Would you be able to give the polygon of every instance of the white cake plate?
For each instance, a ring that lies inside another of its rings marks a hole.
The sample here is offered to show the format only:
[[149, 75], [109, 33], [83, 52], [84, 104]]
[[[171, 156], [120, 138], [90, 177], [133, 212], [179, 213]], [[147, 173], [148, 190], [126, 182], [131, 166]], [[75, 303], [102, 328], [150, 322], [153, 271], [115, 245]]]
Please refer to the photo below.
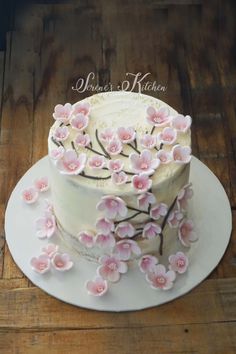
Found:
[[[47, 155], [29, 169], [16, 186], [12, 193], [7, 206], [5, 221], [6, 239], [11, 253], [16, 264], [32, 282], [47, 293], [65, 302], [78, 306], [91, 309], [109, 311], [125, 311], [138, 310], [159, 305], [168, 302], [185, 294], [205, 279], [217, 265], [224, 254], [230, 238], [232, 223], [232, 218], [230, 206], [227, 196], [221, 184], [214, 174], [201, 162], [196, 157], [192, 158], [190, 180], [193, 184], [194, 194], [190, 207], [190, 214], [196, 226], [199, 237], [198, 242], [194, 243], [189, 253], [190, 263], [188, 270], [185, 274], [178, 276], [172, 289], [167, 291], [153, 290], [146, 281], [144, 276], [137, 267], [133, 267], [124, 275], [118, 283], [111, 283], [108, 291], [103, 297], [95, 297], [88, 295], [84, 285], [87, 280], [93, 279], [96, 272], [97, 265], [83, 259], [79, 259], [76, 255], [67, 250], [74, 262], [74, 266], [70, 271], [63, 273], [55, 271], [41, 275], [34, 272], [29, 263], [31, 258], [40, 254], [41, 247], [48, 244], [48, 240], [41, 240], [36, 237], [35, 230], [35, 220], [42, 215], [46, 198], [50, 199], [50, 191], [40, 194], [39, 200], [33, 205], [26, 205], [21, 198], [22, 190], [30, 186], [35, 179], [44, 176], [49, 176], [49, 163]], [[61, 249], [67, 251], [59, 236], [53, 236], [49, 241], [60, 245]]]

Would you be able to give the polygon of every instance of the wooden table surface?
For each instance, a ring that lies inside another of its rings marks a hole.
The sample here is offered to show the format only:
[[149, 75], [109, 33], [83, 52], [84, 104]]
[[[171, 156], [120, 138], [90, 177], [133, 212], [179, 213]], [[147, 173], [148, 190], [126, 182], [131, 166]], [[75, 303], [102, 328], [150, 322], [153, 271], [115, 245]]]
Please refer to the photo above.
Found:
[[143, 311], [126, 313], [104, 313], [77, 308], [54, 299], [33, 285], [15, 265], [5, 241], [4, 228], [4, 214], [7, 201], [13, 188], [21, 176], [37, 161], [47, 153], [47, 137], [49, 128], [53, 121], [51, 114], [56, 103], [75, 102], [89, 94], [79, 94], [71, 89], [79, 77], [86, 77], [89, 72], [94, 72], [101, 86], [109, 81], [116, 85], [125, 78], [125, 72], [151, 72], [150, 79], [168, 87], [165, 92], [145, 92], [166, 101], [177, 110], [193, 117], [193, 153], [217, 175], [226, 190], [232, 207], [233, 221], [236, 226], [236, 65], [235, 55], [236, 51], [235, 34], [236, 24], [233, 12], [235, 5], [233, 1], [213, 1], [109, 0], [82, 0], [75, 3], [35, 4], [15, 11], [6, 39], [6, 51], [0, 52], [1, 127], [0, 144], [0, 211], [1, 219], [0, 248], [0, 354], [63, 353], [98, 354], [201, 353], [228, 354], [236, 352], [236, 232], [233, 231], [229, 246], [221, 262], [208, 278], [188, 294], [170, 303]]

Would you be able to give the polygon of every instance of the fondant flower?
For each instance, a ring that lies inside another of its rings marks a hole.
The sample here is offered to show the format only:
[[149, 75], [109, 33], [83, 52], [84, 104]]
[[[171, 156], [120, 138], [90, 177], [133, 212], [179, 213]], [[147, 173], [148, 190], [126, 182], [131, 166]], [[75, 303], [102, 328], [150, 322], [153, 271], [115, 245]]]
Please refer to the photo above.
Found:
[[43, 274], [47, 272], [50, 268], [50, 259], [46, 254], [42, 254], [37, 257], [33, 257], [30, 261], [31, 266], [34, 271], [38, 273]]
[[88, 164], [90, 168], [95, 169], [101, 169], [105, 166], [106, 162], [106, 160], [104, 156], [99, 156], [95, 155], [88, 159]]
[[173, 127], [177, 130], [183, 132], [185, 132], [190, 128], [192, 121], [191, 117], [188, 115], [185, 116], [181, 114], [176, 115], [178, 116], [173, 117], [172, 122], [172, 127]]
[[111, 179], [114, 184], [118, 185], [122, 185], [126, 183], [128, 179], [128, 178], [127, 174], [123, 171], [117, 173], [115, 172], [113, 172], [111, 176]]
[[73, 263], [71, 260], [69, 255], [65, 253], [63, 254], [59, 253], [55, 253], [53, 257], [51, 262], [52, 262], [53, 267], [57, 270], [63, 272], [63, 271], [67, 271], [72, 268], [73, 264]]
[[167, 220], [168, 224], [169, 224], [170, 228], [176, 228], [178, 227], [180, 222], [183, 218], [183, 214], [178, 210], [174, 210], [176, 211], [172, 211], [169, 216]]
[[188, 183], [190, 184], [185, 185], [178, 194], [177, 199], [177, 204], [179, 209], [185, 211], [186, 211], [188, 203], [188, 200], [192, 198], [193, 195], [192, 184]]
[[30, 204], [35, 203], [38, 198], [39, 195], [37, 190], [33, 187], [32, 187], [25, 189], [22, 193], [22, 197], [25, 203]]
[[54, 160], [58, 160], [63, 157], [64, 152], [65, 150], [63, 146], [60, 146], [56, 148], [51, 150], [49, 154], [52, 159]]
[[84, 245], [84, 246], [88, 248], [92, 248], [94, 246], [95, 242], [95, 238], [94, 234], [88, 231], [81, 231], [78, 235], [78, 236], [80, 243]]
[[50, 258], [52, 258], [55, 253], [57, 253], [57, 252], [59, 248], [59, 246], [55, 244], [50, 243], [46, 245], [47, 246], [42, 247], [42, 252], [48, 256]]
[[65, 124], [69, 123], [70, 118], [72, 110], [72, 106], [70, 103], [66, 103], [64, 106], [60, 104], [56, 105], [54, 109], [53, 118], [58, 121]]
[[140, 173], [144, 172], [149, 175], [153, 174], [155, 169], [160, 165], [160, 160], [153, 157], [150, 151], [148, 150], [143, 150], [140, 155], [136, 153], [134, 153], [130, 154], [130, 159], [132, 170], [136, 173]]
[[128, 143], [132, 142], [135, 138], [136, 134], [134, 128], [132, 127], [124, 128], [126, 127], [121, 127], [117, 129], [117, 133], [118, 137], [121, 141], [121, 142], [125, 144]]
[[156, 265], [158, 264], [158, 260], [155, 256], [149, 255], [144, 255], [139, 261], [139, 267], [141, 271], [142, 272], [144, 273], [151, 272]]
[[99, 258], [99, 262], [101, 265], [97, 270], [98, 273], [102, 278], [112, 282], [117, 282], [120, 278], [120, 274], [123, 274], [127, 272], [128, 268], [126, 263], [121, 261], [116, 255], [108, 256], [106, 255]]
[[121, 238], [130, 237], [134, 236], [135, 230], [135, 229], [131, 223], [127, 222], [120, 222], [117, 226], [115, 230], [115, 233]]
[[91, 281], [91, 280], [86, 282], [86, 288], [88, 292], [89, 295], [97, 296], [101, 296], [105, 294], [107, 292], [108, 288], [108, 284], [106, 280], [105, 280], [101, 277], [96, 277], [95, 279]]
[[126, 261], [130, 259], [132, 253], [138, 256], [141, 254], [141, 250], [136, 241], [128, 239], [129, 240], [123, 240], [116, 243], [115, 252], [118, 256], [120, 260]]
[[90, 141], [90, 136], [88, 134], [84, 134], [80, 133], [76, 136], [75, 141], [75, 142], [78, 146], [83, 147], [85, 147], [89, 145], [91, 140]]
[[54, 215], [49, 212], [46, 211], [43, 217], [36, 220], [36, 231], [37, 237], [42, 238], [49, 238], [55, 233], [56, 229], [56, 223]]
[[53, 213], [53, 206], [50, 200], [46, 199], [44, 199], [45, 207], [45, 211], [52, 213]]
[[63, 126], [61, 127], [57, 127], [53, 133], [53, 138], [57, 141], [64, 141], [68, 138], [69, 134], [69, 130], [68, 130], [67, 126]]
[[84, 169], [86, 161], [86, 153], [81, 153], [78, 157], [74, 150], [67, 150], [64, 154], [63, 158], [57, 161], [57, 166], [59, 169], [61, 174], [76, 175], [81, 173]]
[[147, 191], [151, 188], [152, 184], [152, 180], [148, 178], [150, 177], [145, 174], [146, 173], [141, 173], [140, 175], [136, 175], [132, 177], [132, 184], [137, 193], [143, 193]]
[[142, 237], [143, 235], [143, 237], [148, 239], [152, 239], [159, 235], [162, 231], [161, 227], [157, 224], [153, 222], [149, 222], [144, 226], [143, 231]]
[[185, 146], [175, 145], [172, 149], [172, 153], [173, 159], [176, 163], [183, 164], [189, 163], [191, 159], [191, 149], [189, 146]]
[[100, 202], [96, 205], [97, 210], [106, 212], [105, 213], [105, 216], [109, 219], [114, 219], [118, 216], [124, 217], [127, 213], [127, 208], [125, 203], [121, 198], [114, 196], [107, 195], [102, 197]]
[[156, 157], [160, 160], [161, 164], [167, 164], [172, 161], [172, 154], [167, 151], [166, 151], [162, 149], [158, 151], [156, 155]]
[[164, 265], [158, 264], [153, 268], [152, 272], [147, 273], [146, 278], [149, 283], [150, 283], [152, 288], [155, 289], [159, 288], [164, 290], [168, 290], [172, 288], [173, 284], [174, 279], [175, 281], [176, 276], [175, 272], [171, 270], [170, 270], [166, 272], [166, 269]]
[[170, 255], [169, 258], [169, 264], [170, 262], [169, 269], [171, 270], [180, 273], [178, 274], [183, 274], [187, 270], [189, 262], [187, 256], [182, 252], [178, 252], [174, 255]]
[[41, 177], [43, 178], [36, 179], [34, 182], [35, 187], [38, 191], [43, 192], [48, 190], [49, 188], [49, 184], [48, 177]]
[[156, 110], [154, 107], [148, 107], [147, 112], [147, 122], [154, 126], [163, 126], [170, 122], [169, 112], [169, 109], [166, 107], [162, 107]]
[[96, 245], [100, 248], [103, 249], [113, 248], [115, 245], [115, 239], [112, 233], [107, 234], [99, 233], [96, 236], [95, 241]]
[[96, 222], [96, 229], [102, 233], [102, 234], [106, 235], [110, 233], [111, 232], [113, 232], [115, 227], [113, 222], [110, 220], [106, 218], [99, 218]]
[[153, 193], [147, 192], [144, 193], [139, 195], [138, 194], [137, 201], [138, 207], [144, 210], [148, 209], [149, 205], [150, 204], [154, 204], [156, 201], [156, 199]]
[[192, 220], [188, 219], [183, 219], [179, 225], [178, 234], [179, 239], [182, 244], [186, 247], [190, 247], [192, 242], [198, 241], [197, 240], [198, 238], [194, 230], [194, 226]]
[[121, 161], [123, 160], [117, 159], [115, 160], [109, 160], [108, 165], [108, 169], [112, 172], [119, 172], [123, 169], [124, 165], [125, 164]]
[[71, 124], [72, 128], [79, 131], [83, 131], [88, 125], [89, 121], [88, 117], [82, 114], [79, 114], [75, 116], [75, 117], [71, 119]]
[[170, 145], [174, 143], [176, 141], [177, 137], [177, 131], [174, 129], [170, 127], [165, 127], [162, 132], [157, 135], [157, 141], [161, 143], [166, 145]]
[[157, 220], [161, 217], [165, 216], [167, 213], [167, 209], [168, 209], [167, 205], [163, 203], [160, 203], [155, 205], [151, 208], [150, 213], [151, 218]]
[[81, 114], [85, 116], [87, 116], [89, 114], [90, 110], [90, 104], [87, 102], [79, 102], [75, 104], [73, 108], [73, 114], [76, 115]]
[[120, 154], [120, 153], [122, 150], [122, 142], [121, 144], [120, 140], [113, 138], [114, 139], [110, 140], [106, 148], [106, 151], [111, 155], [116, 155]]
[[155, 135], [147, 134], [146, 134], [141, 137], [140, 142], [141, 146], [147, 149], [151, 149], [155, 147], [157, 142], [156, 137]]
[[103, 143], [107, 143], [111, 141], [114, 138], [115, 134], [114, 130], [110, 128], [106, 128], [105, 130], [100, 133], [100, 139]]

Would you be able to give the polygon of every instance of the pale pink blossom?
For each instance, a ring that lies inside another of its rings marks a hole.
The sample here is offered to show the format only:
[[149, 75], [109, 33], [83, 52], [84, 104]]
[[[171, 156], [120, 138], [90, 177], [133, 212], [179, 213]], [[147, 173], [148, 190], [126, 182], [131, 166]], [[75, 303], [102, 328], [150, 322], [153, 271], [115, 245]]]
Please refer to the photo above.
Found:
[[117, 173], [115, 172], [113, 172], [111, 176], [111, 179], [114, 184], [118, 185], [122, 185], [126, 183], [128, 179], [128, 175], [123, 171]]
[[73, 113], [74, 115], [81, 114], [85, 116], [87, 116], [89, 114], [90, 110], [90, 104], [87, 102], [77, 102], [73, 107]]
[[172, 127], [173, 127], [177, 130], [183, 132], [185, 132], [190, 128], [192, 121], [191, 117], [188, 115], [185, 116], [181, 114], [176, 115], [178, 116], [173, 117], [172, 122]]
[[63, 158], [57, 161], [57, 166], [59, 169], [61, 174], [73, 175], [77, 175], [81, 173], [84, 170], [86, 161], [86, 154], [84, 153], [79, 154], [79, 157], [74, 150], [67, 150], [64, 154]]
[[102, 197], [100, 202], [97, 204], [96, 209], [104, 212], [106, 217], [109, 219], [114, 219], [118, 216], [124, 217], [127, 213], [127, 208], [125, 202], [119, 197], [114, 196], [110, 195], [107, 195]]
[[158, 260], [157, 257], [150, 255], [144, 255], [139, 261], [139, 267], [142, 273], [144, 273], [151, 272], [156, 265], [158, 264]]
[[36, 189], [41, 192], [47, 191], [49, 188], [49, 184], [48, 177], [45, 176], [35, 180], [34, 183]]
[[177, 199], [177, 205], [180, 210], [186, 211], [187, 209], [188, 204], [188, 200], [192, 198], [193, 194], [192, 184], [190, 183], [186, 185], [185, 185], [178, 194]]
[[53, 213], [53, 206], [50, 200], [46, 199], [44, 199], [45, 207], [45, 211], [52, 213]]
[[162, 107], [156, 110], [155, 108], [150, 106], [147, 110], [147, 122], [154, 126], [158, 126], [158, 127], [166, 125], [170, 121], [169, 110], [167, 107]]
[[88, 231], [82, 231], [80, 232], [79, 232], [78, 236], [80, 243], [84, 245], [84, 246], [88, 248], [92, 248], [94, 246], [95, 242], [95, 237], [93, 233]]
[[187, 270], [189, 262], [187, 256], [182, 252], [178, 252], [174, 255], [170, 255], [169, 258], [169, 264], [170, 262], [169, 269], [171, 270], [180, 273], [178, 274], [183, 274]]
[[79, 114], [75, 116], [75, 117], [71, 119], [71, 124], [72, 128], [79, 131], [83, 131], [88, 125], [89, 121], [88, 117], [82, 114]]
[[130, 237], [134, 236], [135, 230], [135, 229], [131, 223], [127, 222], [120, 222], [117, 226], [115, 230], [115, 233], [121, 238]]
[[156, 146], [157, 140], [155, 135], [147, 134], [146, 134], [141, 137], [140, 142], [141, 146], [147, 149], [152, 149]]
[[112, 172], [119, 172], [123, 169], [124, 165], [123, 161], [119, 159], [115, 159], [117, 160], [109, 160], [108, 165], [108, 169]]
[[153, 239], [159, 235], [162, 231], [161, 226], [153, 222], [149, 222], [144, 226], [142, 236], [145, 238], [149, 239]]
[[169, 152], [162, 149], [157, 152], [156, 157], [160, 160], [161, 164], [167, 164], [171, 162], [172, 160], [172, 154]]
[[174, 129], [170, 127], [165, 127], [162, 132], [157, 135], [157, 140], [158, 142], [166, 145], [170, 145], [176, 142], [177, 136], [177, 131]]
[[136, 241], [128, 239], [127, 240], [123, 240], [116, 243], [115, 252], [115, 254], [117, 254], [120, 260], [126, 261], [130, 259], [132, 254], [134, 254], [138, 256], [141, 254], [141, 250]]
[[67, 126], [63, 126], [61, 127], [57, 127], [53, 133], [53, 138], [57, 141], [64, 141], [68, 138], [69, 134], [69, 128], [68, 130]]
[[108, 288], [108, 284], [106, 280], [105, 280], [101, 277], [96, 277], [95, 279], [91, 281], [91, 280], [86, 282], [86, 285], [85, 285], [89, 295], [96, 296], [102, 296], [107, 292]]
[[191, 148], [188, 146], [175, 145], [172, 149], [172, 153], [173, 159], [176, 163], [183, 164], [189, 163], [191, 159]]
[[75, 141], [75, 142], [78, 146], [83, 147], [87, 147], [89, 145], [91, 140], [90, 141], [90, 136], [88, 134], [84, 134], [80, 133], [76, 136]]
[[56, 105], [54, 109], [53, 118], [58, 121], [65, 124], [69, 123], [70, 118], [72, 111], [72, 106], [70, 103], [66, 103], [64, 106], [60, 104]]
[[46, 245], [47, 246], [42, 247], [42, 252], [45, 254], [50, 258], [52, 258], [54, 254], [58, 252], [59, 246], [55, 244], [50, 243]]
[[43, 274], [50, 270], [50, 259], [47, 254], [42, 254], [37, 257], [33, 257], [30, 261], [30, 264], [33, 270], [38, 273], [41, 274]]
[[106, 160], [104, 156], [95, 155], [93, 156], [92, 157], [88, 159], [88, 166], [93, 169], [102, 169], [106, 164]]
[[150, 213], [151, 218], [157, 220], [161, 217], [165, 216], [167, 213], [168, 208], [166, 204], [162, 203], [159, 203], [155, 205], [151, 208]]
[[176, 211], [172, 211], [169, 216], [167, 220], [168, 224], [169, 224], [170, 228], [176, 228], [178, 227], [180, 222], [183, 218], [183, 214], [178, 210], [174, 210]]
[[146, 274], [146, 280], [150, 283], [152, 288], [155, 289], [160, 288], [158, 289], [168, 290], [172, 288], [173, 286], [173, 282], [176, 278], [176, 275], [174, 271], [170, 270], [166, 272], [166, 269], [164, 265], [158, 264], [152, 270], [152, 271]]
[[120, 274], [123, 274], [127, 272], [128, 268], [126, 263], [121, 261], [116, 255], [108, 256], [106, 255], [99, 258], [99, 262], [101, 265], [97, 270], [98, 273], [102, 278], [112, 282], [118, 282], [120, 278]]
[[198, 238], [196, 233], [194, 229], [194, 225], [191, 219], [183, 219], [179, 225], [178, 234], [179, 239], [183, 246], [188, 247], [190, 247], [192, 242], [198, 241], [197, 240]]
[[30, 187], [28, 188], [24, 190], [23, 190], [22, 194], [22, 198], [24, 202], [28, 204], [32, 204], [36, 202], [39, 196], [39, 194], [35, 187]]
[[150, 175], [154, 173], [155, 169], [157, 169], [160, 164], [160, 160], [155, 158], [153, 158], [152, 153], [148, 150], [143, 150], [140, 155], [136, 153], [131, 153], [129, 158], [131, 163], [131, 168], [135, 173], [139, 173], [146, 172], [144, 173]]
[[98, 218], [96, 222], [96, 229], [100, 232], [105, 235], [109, 234], [114, 231], [115, 227], [113, 221], [110, 220], [106, 218]]
[[156, 198], [153, 193], [149, 192], [145, 192], [145, 193], [138, 195], [137, 200], [138, 207], [144, 210], [147, 210], [150, 204], [154, 204], [156, 202]]
[[115, 239], [113, 234], [111, 233], [107, 234], [99, 233], [96, 235], [95, 242], [96, 244], [99, 248], [104, 249], [102, 248], [108, 249], [113, 248], [115, 245]]
[[59, 253], [55, 253], [53, 257], [51, 262], [52, 262], [53, 267], [57, 270], [61, 272], [66, 271], [67, 271], [72, 268], [73, 264], [72, 260], [71, 260], [69, 255], [65, 253], [63, 254]]
[[56, 221], [54, 215], [47, 211], [46, 211], [43, 217], [40, 218], [36, 220], [36, 233], [37, 237], [42, 238], [49, 238], [55, 233], [56, 229]]
[[63, 146], [60, 146], [56, 148], [51, 150], [49, 154], [52, 159], [54, 160], [58, 160], [63, 157], [64, 153], [65, 150]]
[[109, 141], [108, 145], [106, 147], [106, 151], [111, 155], [116, 155], [120, 154], [120, 153], [122, 150], [122, 144], [119, 139], [114, 138], [113, 139]]
[[132, 177], [132, 185], [137, 193], [143, 193], [147, 191], [151, 188], [152, 184], [152, 180], [148, 178], [150, 177], [145, 174], [146, 173], [141, 173], [140, 175], [136, 175]]
[[125, 144], [127, 143], [131, 143], [135, 139], [136, 133], [133, 127], [127, 127], [129, 128], [121, 127], [117, 129], [117, 133], [118, 137], [121, 141], [121, 142]]
[[100, 135], [100, 140], [104, 143], [108, 143], [115, 137], [115, 133], [113, 129], [109, 128], [107, 128], [101, 132]]

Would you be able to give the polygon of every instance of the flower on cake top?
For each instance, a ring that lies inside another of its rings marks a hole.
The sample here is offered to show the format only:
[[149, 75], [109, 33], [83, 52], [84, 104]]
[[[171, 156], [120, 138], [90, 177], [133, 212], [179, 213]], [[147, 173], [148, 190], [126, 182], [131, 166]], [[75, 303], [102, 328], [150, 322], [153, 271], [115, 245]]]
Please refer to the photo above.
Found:
[[37, 257], [33, 257], [30, 261], [30, 264], [33, 270], [38, 273], [41, 274], [43, 274], [49, 271], [51, 262], [49, 256], [46, 254], [42, 254]]
[[192, 184], [190, 183], [186, 185], [185, 185], [178, 194], [177, 199], [177, 205], [180, 210], [186, 211], [188, 203], [188, 200], [192, 198], [193, 194]]
[[106, 151], [111, 155], [117, 155], [121, 153], [122, 149], [122, 144], [120, 140], [116, 138], [113, 138], [113, 139], [109, 141], [107, 146], [106, 147]]
[[127, 272], [128, 268], [126, 263], [122, 261], [115, 255], [109, 256], [105, 255], [99, 258], [99, 263], [102, 265], [98, 267], [97, 271], [98, 273], [102, 278], [112, 282], [117, 282], [120, 278], [120, 274], [123, 274]]
[[56, 105], [54, 109], [53, 118], [58, 121], [65, 124], [69, 123], [70, 118], [71, 116], [72, 110], [72, 106], [70, 103], [66, 103], [64, 106], [60, 104]]
[[133, 176], [131, 182], [133, 187], [137, 193], [143, 193], [147, 191], [151, 188], [152, 184], [152, 181], [147, 174], [143, 173], [139, 174], [141, 175], [137, 175]]
[[39, 194], [36, 188], [34, 187], [30, 187], [28, 188], [24, 190], [23, 190], [22, 194], [22, 198], [24, 202], [28, 204], [32, 204], [36, 202], [39, 196]]
[[46, 245], [47, 246], [42, 247], [42, 252], [48, 256], [50, 258], [51, 258], [55, 255], [54, 254], [58, 252], [59, 246], [55, 244], [50, 243]]
[[177, 114], [179, 115], [174, 116], [172, 120], [172, 127], [181, 132], [185, 132], [190, 128], [192, 121], [191, 117], [188, 115], [185, 116], [181, 114]]
[[80, 174], [84, 169], [85, 168], [86, 158], [86, 154], [84, 153], [79, 154], [79, 157], [74, 150], [67, 150], [61, 159], [57, 161], [57, 166], [59, 169], [61, 174], [74, 175]]
[[183, 219], [179, 225], [178, 234], [179, 239], [183, 246], [188, 247], [190, 247], [192, 242], [198, 241], [196, 240], [198, 239], [197, 235], [194, 230], [194, 226], [192, 220], [188, 219]]
[[169, 224], [170, 228], [176, 228], [178, 227], [180, 222], [183, 218], [183, 214], [178, 210], [174, 210], [176, 211], [172, 211], [169, 216], [167, 220], [168, 224]]
[[80, 133], [76, 136], [75, 141], [75, 142], [78, 146], [83, 147], [87, 147], [90, 143], [91, 142], [90, 137], [88, 134], [84, 134]]
[[100, 139], [103, 143], [107, 143], [111, 141], [115, 136], [115, 134], [114, 130], [110, 128], [106, 128], [105, 130], [101, 131], [100, 135]]
[[68, 138], [69, 134], [69, 130], [68, 130], [67, 126], [63, 126], [61, 127], [57, 127], [53, 133], [53, 138], [57, 141], [64, 141]]
[[117, 173], [115, 172], [112, 173], [111, 178], [112, 182], [117, 185], [122, 185], [126, 183], [128, 179], [128, 178], [127, 174], [123, 171], [121, 171]]
[[99, 248], [104, 249], [110, 249], [114, 247], [115, 245], [115, 239], [113, 234], [111, 233], [107, 234], [99, 233], [96, 235], [95, 242], [95, 243]]
[[153, 239], [159, 235], [162, 231], [161, 227], [157, 223], [151, 222], [149, 222], [144, 226], [142, 236], [145, 238], [149, 239]]
[[53, 206], [51, 201], [47, 199], [44, 199], [44, 205], [45, 211], [52, 213], [53, 213]]
[[35, 180], [34, 183], [35, 187], [38, 191], [43, 192], [47, 191], [49, 188], [49, 184], [48, 177], [45, 176]]
[[139, 154], [135, 153], [131, 153], [129, 157], [130, 158], [131, 166], [132, 170], [136, 173], [140, 173], [145, 172], [146, 175], [150, 175], [154, 173], [155, 169], [160, 165], [160, 160], [156, 158], [153, 158], [152, 153], [148, 150], [144, 150]]
[[176, 163], [183, 164], [189, 163], [191, 159], [191, 148], [188, 146], [182, 146], [178, 144], [179, 145], [175, 145], [172, 149], [172, 153], [173, 159]]
[[127, 127], [129, 128], [121, 127], [117, 129], [117, 135], [121, 142], [125, 144], [134, 141], [136, 134], [136, 133], [133, 127]]
[[70, 123], [71, 123], [72, 128], [79, 131], [83, 131], [88, 125], [89, 121], [88, 117], [82, 114], [78, 114], [72, 118]]
[[97, 230], [105, 235], [109, 234], [109, 233], [114, 231], [115, 227], [113, 221], [110, 220], [106, 218], [99, 218], [98, 220], [97, 218], [96, 224], [95, 226]]
[[149, 124], [160, 127], [165, 125], [170, 122], [169, 109], [166, 107], [162, 107], [158, 109], [154, 109], [156, 108], [150, 106], [150, 107], [147, 108], [147, 120]]
[[154, 204], [156, 201], [156, 199], [153, 193], [149, 192], [146, 192], [139, 195], [138, 194], [137, 201], [138, 207], [143, 210], [147, 210], [149, 206], [149, 204]]
[[102, 278], [103, 277], [99, 277], [101, 276], [97, 277], [93, 280], [87, 281], [85, 285], [89, 295], [96, 296], [102, 296], [106, 293], [108, 289], [108, 285], [107, 281]]
[[97, 169], [102, 169], [106, 164], [106, 160], [104, 156], [95, 155], [88, 159], [88, 165], [90, 168]]
[[169, 258], [169, 264], [170, 262], [169, 269], [171, 270], [180, 273], [178, 274], [183, 274], [187, 270], [189, 262], [187, 256], [182, 252], [178, 252], [174, 255], [170, 255]]
[[90, 104], [87, 102], [78, 102], [74, 105], [73, 109], [73, 113], [74, 115], [81, 114], [85, 116], [87, 116], [89, 114], [90, 110]]
[[146, 278], [149, 283], [150, 283], [152, 288], [155, 289], [160, 288], [158, 289], [168, 290], [172, 288], [173, 286], [173, 282], [176, 278], [176, 273], [172, 270], [166, 271], [165, 265], [159, 264], [153, 268], [151, 272], [147, 273]]
[[51, 262], [52, 262], [53, 267], [57, 270], [61, 272], [67, 271], [72, 268], [73, 264], [72, 260], [71, 260], [69, 255], [65, 253], [63, 254], [59, 253], [55, 253], [53, 257]]
[[117, 241], [114, 253], [115, 252], [116, 253], [120, 260], [126, 261], [130, 259], [132, 254], [132, 253], [138, 256], [141, 254], [141, 250], [136, 241], [128, 239], [120, 241]]
[[54, 160], [59, 160], [64, 154], [65, 149], [64, 148], [63, 146], [60, 146], [56, 148], [51, 150], [50, 153], [50, 157]]
[[153, 149], [156, 145], [157, 142], [156, 137], [157, 136], [149, 134], [145, 134], [141, 137], [140, 142], [141, 146], [146, 149]]
[[165, 216], [167, 213], [168, 208], [166, 204], [162, 203], [159, 203], [155, 205], [151, 208], [150, 213], [151, 218], [157, 220], [161, 217]]
[[112, 172], [119, 172], [123, 169], [124, 165], [123, 161], [119, 159], [114, 159], [116, 160], [109, 160], [108, 165], [108, 169]]
[[106, 217], [109, 219], [114, 219], [118, 216], [124, 217], [127, 213], [127, 208], [125, 202], [119, 197], [114, 196], [110, 195], [107, 195], [102, 197], [100, 202], [97, 204], [96, 209], [104, 212]]
[[51, 213], [46, 211], [43, 217], [40, 218], [36, 220], [36, 231], [37, 237], [42, 238], [49, 238], [55, 233], [56, 229], [56, 221], [54, 215]]
[[177, 131], [174, 129], [170, 127], [165, 127], [162, 132], [160, 132], [157, 136], [157, 141], [161, 143], [166, 145], [170, 145], [176, 142], [177, 136]]
[[161, 164], [167, 164], [171, 162], [172, 160], [172, 154], [169, 152], [162, 149], [157, 152], [156, 156], [160, 161]]
[[127, 222], [120, 222], [116, 227], [115, 232], [120, 238], [131, 237], [133, 237], [135, 232], [135, 228], [134, 227], [131, 223]]
[[79, 240], [81, 244], [82, 244], [86, 247], [88, 248], [92, 248], [94, 246], [95, 242], [95, 237], [93, 233], [88, 231], [81, 231], [78, 235]]
[[152, 271], [158, 263], [158, 259], [154, 256], [150, 255], [144, 255], [139, 261], [139, 267], [142, 273], [147, 273]]

